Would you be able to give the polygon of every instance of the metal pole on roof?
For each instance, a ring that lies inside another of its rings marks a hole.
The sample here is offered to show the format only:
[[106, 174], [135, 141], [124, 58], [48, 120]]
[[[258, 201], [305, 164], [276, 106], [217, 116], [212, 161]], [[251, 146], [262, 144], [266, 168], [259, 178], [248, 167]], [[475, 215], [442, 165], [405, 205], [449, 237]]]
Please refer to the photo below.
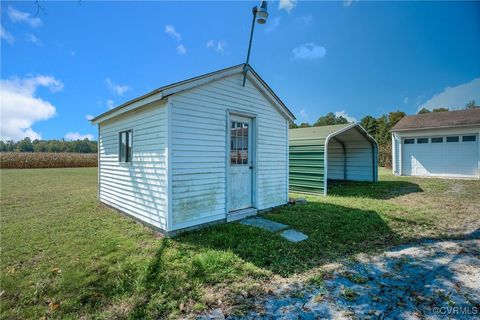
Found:
[[267, 1], [261, 1], [260, 9], [256, 6], [252, 8], [252, 12], [253, 16], [250, 36], [249, 43], [246, 60], [243, 70], [244, 75], [243, 82], [243, 87], [245, 87], [246, 79], [246, 75], [248, 71], [248, 67], [253, 37], [255, 22], [256, 21], [260, 24], [265, 24], [268, 17], [267, 5]]

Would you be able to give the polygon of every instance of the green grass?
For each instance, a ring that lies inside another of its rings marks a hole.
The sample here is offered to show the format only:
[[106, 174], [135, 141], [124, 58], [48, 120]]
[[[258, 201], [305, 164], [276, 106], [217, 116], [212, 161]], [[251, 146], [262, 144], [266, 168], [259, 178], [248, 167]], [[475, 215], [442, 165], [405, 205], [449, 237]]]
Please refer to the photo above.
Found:
[[331, 186], [329, 197], [308, 197], [309, 204], [280, 208], [263, 216], [287, 224], [309, 235], [309, 239], [297, 244], [288, 242], [278, 235], [235, 223], [220, 225], [185, 234], [172, 239], [166, 239], [114, 211], [99, 204], [96, 197], [96, 168], [70, 169], [1, 170], [1, 282], [0, 295], [1, 317], [7, 319], [42, 318], [153, 318], [191, 315], [217, 305], [224, 307], [239, 303], [234, 299], [240, 294], [245, 297], [261, 293], [272, 278], [306, 275], [328, 263], [351, 257], [358, 253], [376, 252], [392, 245], [432, 237], [454, 236], [478, 226], [480, 219], [480, 181], [397, 178], [382, 170], [380, 183], [338, 183]]

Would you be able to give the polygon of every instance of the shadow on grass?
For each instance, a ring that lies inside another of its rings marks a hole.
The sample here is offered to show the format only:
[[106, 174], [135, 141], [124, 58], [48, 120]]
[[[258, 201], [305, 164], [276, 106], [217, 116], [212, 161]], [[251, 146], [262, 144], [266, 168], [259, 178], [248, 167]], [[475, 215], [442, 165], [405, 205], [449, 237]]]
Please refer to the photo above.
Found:
[[396, 197], [419, 192], [424, 192], [418, 184], [406, 181], [397, 181], [399, 180], [391, 181], [365, 182], [352, 181], [330, 180], [328, 182], [328, 194], [331, 195], [351, 197], [356, 197], [387, 200], [385, 199], [391, 199]]
[[271, 233], [258, 228], [232, 223], [220, 225], [181, 235], [174, 239], [180, 243], [184, 243], [201, 248], [205, 247], [217, 250], [231, 251], [246, 261], [251, 263], [258, 267], [266, 269], [283, 276], [306, 271], [311, 268], [354, 254], [371, 252], [400, 242], [400, 237], [393, 232], [378, 213], [374, 211], [367, 211], [337, 205], [315, 202], [306, 205], [290, 206], [279, 208], [262, 216], [285, 224], [308, 235], [308, 239], [299, 243], [292, 243], [281, 237], [279, 233]]

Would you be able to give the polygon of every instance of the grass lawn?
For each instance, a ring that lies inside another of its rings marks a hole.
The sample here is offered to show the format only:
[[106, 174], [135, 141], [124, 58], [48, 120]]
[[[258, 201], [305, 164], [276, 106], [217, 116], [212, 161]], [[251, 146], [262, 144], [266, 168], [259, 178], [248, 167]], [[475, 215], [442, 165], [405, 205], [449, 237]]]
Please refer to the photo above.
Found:
[[1, 170], [1, 282], [0, 295], [1, 317], [7, 319], [43, 318], [154, 318], [192, 315], [215, 306], [233, 306], [230, 312], [241, 313], [244, 306], [241, 299], [263, 292], [270, 282], [313, 274], [324, 265], [345, 259], [353, 259], [357, 253], [373, 253], [393, 245], [427, 238], [453, 237], [480, 227], [480, 181], [403, 178], [394, 177], [385, 170], [381, 170], [380, 183], [336, 183], [331, 186], [329, 197], [307, 197], [310, 204], [284, 207], [263, 215], [273, 220], [288, 224], [309, 236], [308, 240], [297, 244], [288, 242], [278, 235], [235, 223], [219, 225], [167, 240], [114, 211], [99, 204], [96, 197], [97, 168]]

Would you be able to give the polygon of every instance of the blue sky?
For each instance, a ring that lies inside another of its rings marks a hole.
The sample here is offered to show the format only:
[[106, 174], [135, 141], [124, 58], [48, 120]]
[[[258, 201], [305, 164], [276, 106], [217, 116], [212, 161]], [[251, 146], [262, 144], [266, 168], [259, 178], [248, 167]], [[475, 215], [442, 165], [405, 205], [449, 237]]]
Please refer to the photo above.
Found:
[[[20, 2], [1, 1], [1, 62], [2, 138], [20, 139], [25, 136], [42, 139], [89, 137], [96, 138], [96, 128], [88, 123], [87, 118], [163, 85], [244, 62], [251, 22], [251, 9], [257, 2], [55, 2], [41, 1], [44, 11], [35, 16], [36, 8], [32, 1]], [[331, 111], [359, 120], [366, 114], [377, 116], [400, 108], [411, 115], [421, 107], [463, 107], [471, 98], [480, 103], [480, 2], [374, 2], [360, 1], [334, 2], [270, 1], [268, 24], [256, 26], [250, 63], [294, 113], [299, 121], [314, 122], [319, 116]]]

